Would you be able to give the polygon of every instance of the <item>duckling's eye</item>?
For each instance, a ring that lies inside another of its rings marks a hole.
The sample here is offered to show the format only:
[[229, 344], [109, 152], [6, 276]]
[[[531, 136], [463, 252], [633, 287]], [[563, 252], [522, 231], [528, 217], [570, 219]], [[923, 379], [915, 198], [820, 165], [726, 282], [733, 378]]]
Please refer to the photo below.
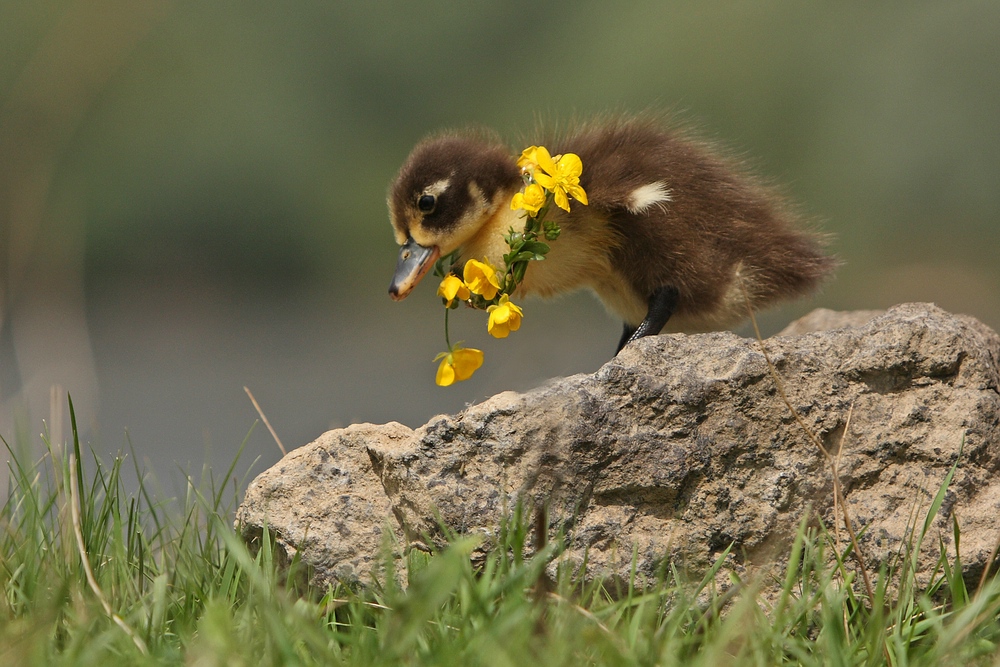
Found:
[[435, 208], [436, 202], [436, 196], [428, 194], [423, 194], [418, 198], [417, 205], [418, 209], [422, 212], [427, 213], [431, 212]]

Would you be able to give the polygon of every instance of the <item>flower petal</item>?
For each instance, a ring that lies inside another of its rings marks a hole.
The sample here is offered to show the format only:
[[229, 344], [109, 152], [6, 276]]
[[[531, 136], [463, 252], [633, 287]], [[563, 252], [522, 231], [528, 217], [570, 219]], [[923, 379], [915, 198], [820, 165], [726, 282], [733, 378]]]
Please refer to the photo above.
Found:
[[578, 155], [571, 153], [567, 153], [560, 158], [557, 166], [560, 176], [564, 178], [578, 178], [582, 173], [582, 162]]
[[[554, 177], [558, 174], [558, 169], [549, 152], [544, 146], [538, 146], [535, 152], [535, 157], [540, 168], [550, 175]], [[535, 177], [538, 181], [538, 176], [536, 173]]]
[[450, 306], [457, 296], [462, 301], [467, 300], [471, 296], [468, 288], [461, 279], [454, 275], [448, 274], [442, 281], [436, 293], [445, 299]]
[[453, 355], [447, 354], [441, 362], [437, 371], [435, 381], [438, 386], [449, 386], [455, 382], [456, 376], [455, 369], [451, 362], [452, 356]]
[[487, 310], [489, 313], [488, 328], [488, 332], [496, 338], [506, 338], [511, 331], [515, 331], [519, 329], [521, 321], [522, 311], [518, 306], [510, 302], [508, 296], [505, 294], [501, 296], [498, 304], [490, 306]]
[[496, 338], [506, 338], [509, 333], [509, 329], [506, 325], [506, 318], [501, 315], [501, 306], [491, 306], [488, 310], [489, 312], [488, 327], [488, 333]]
[[466, 263], [463, 272], [464, 281], [471, 292], [481, 295], [488, 300], [494, 299], [500, 287], [497, 271], [484, 256], [483, 262], [471, 258]]
[[471, 377], [476, 370], [482, 366], [484, 357], [482, 350], [467, 348], [456, 348], [453, 352], [455, 377], [459, 381], [463, 381]]
[[557, 181], [552, 177], [540, 172], [536, 172], [534, 176], [536, 183], [547, 190], [551, 191], [557, 187]]
[[441, 359], [441, 363], [437, 371], [435, 381], [438, 386], [449, 386], [457, 381], [463, 381], [471, 377], [476, 370], [482, 365], [484, 356], [481, 350], [469, 348], [454, 347], [450, 353], [441, 353], [434, 360]]
[[570, 185], [566, 189], [569, 195], [583, 204], [587, 206], [588, 202], [586, 193], [583, 188], [578, 185]]
[[554, 200], [556, 205], [568, 212], [570, 211], [570, 207], [566, 193], [562, 188], [557, 188], [554, 192]]
[[534, 172], [538, 165], [537, 156], [538, 146], [530, 146], [523, 151], [516, 164], [521, 169], [530, 173]]
[[546, 199], [545, 191], [541, 186], [536, 183], [531, 183], [525, 187], [524, 191], [516, 193], [513, 198], [511, 204], [511, 210], [523, 209], [533, 216], [544, 206]]

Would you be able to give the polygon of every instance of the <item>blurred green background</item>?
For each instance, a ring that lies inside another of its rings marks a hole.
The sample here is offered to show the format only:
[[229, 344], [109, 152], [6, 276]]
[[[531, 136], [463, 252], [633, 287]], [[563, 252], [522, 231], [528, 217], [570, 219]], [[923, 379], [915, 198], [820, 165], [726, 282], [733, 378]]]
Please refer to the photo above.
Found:
[[[1000, 328], [1000, 3], [993, 1], [855, 3], [733, 2], [194, 2], [6, 0], [0, 11], [0, 436], [65, 429], [65, 416], [50, 412], [50, 387], [71, 391], [87, 438], [102, 452], [131, 444], [156, 472], [169, 477], [174, 465], [226, 465], [258, 417], [242, 388], [249, 386], [287, 447], [300, 446], [331, 426], [396, 420], [414, 426], [505, 389], [525, 390], [556, 376], [593, 371], [611, 357], [620, 327], [589, 294], [526, 304], [524, 327], [508, 341], [489, 341], [480, 317], [458, 311], [452, 335], [485, 350], [487, 363], [473, 380], [443, 390], [433, 385], [434, 355], [443, 348], [441, 307], [430, 286], [423, 285], [402, 304], [385, 295], [396, 253], [385, 210], [386, 187], [415, 142], [427, 132], [473, 123], [495, 127], [519, 150], [539, 117], [555, 121], [610, 110], [670, 110], [750, 160], [761, 174], [782, 184], [820, 228], [831, 233], [844, 266], [818, 297], [765, 314], [766, 334], [818, 305], [839, 309], [883, 308], [902, 301], [932, 301]], [[280, 456], [265, 428], [255, 429], [247, 445], [259, 471]]]

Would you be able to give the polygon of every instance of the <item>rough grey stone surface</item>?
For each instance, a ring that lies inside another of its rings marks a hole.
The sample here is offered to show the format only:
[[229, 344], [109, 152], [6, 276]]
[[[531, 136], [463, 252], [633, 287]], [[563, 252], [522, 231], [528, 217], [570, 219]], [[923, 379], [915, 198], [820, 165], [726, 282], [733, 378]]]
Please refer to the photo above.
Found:
[[379, 426], [363, 424], [328, 432], [310, 444], [293, 450], [252, 482], [238, 511], [238, 521], [245, 539], [252, 542], [259, 538], [265, 525], [275, 539], [280, 559], [287, 563], [301, 551], [302, 558], [312, 567], [318, 582], [363, 583], [382, 561], [384, 529], [391, 538], [395, 522], [392, 517], [392, 504], [372, 466], [366, 445], [372, 442], [390, 443], [396, 439], [412, 440], [412, 430], [400, 424], [393, 423]]
[[[453, 531], [495, 537], [502, 515], [519, 499], [548, 507], [549, 530], [567, 532], [569, 565], [587, 560], [589, 573], [626, 579], [634, 560], [640, 582], [654, 576], [666, 561], [699, 576], [731, 544], [730, 566], [753, 573], [781, 565], [802, 516], [834, 525], [831, 468], [784, 404], [757, 341], [725, 333], [651, 336], [631, 345], [595, 373], [564, 378], [527, 393], [503, 392], [454, 416], [438, 416], [414, 431], [399, 424], [353, 426], [331, 432], [290, 454], [251, 483], [236, 519], [249, 540], [265, 522], [288, 554], [300, 550], [318, 582], [365, 582], [378, 562], [383, 528], [392, 530], [400, 546], [442, 542], [441, 522]], [[837, 459], [848, 508], [861, 534], [861, 547], [872, 569], [899, 551], [918, 517], [918, 526], [951, 466], [958, 460], [957, 473], [920, 554], [921, 568], [936, 560], [941, 539], [952, 550], [952, 517], [957, 517], [962, 530], [962, 560], [966, 577], [974, 580], [986, 565], [1000, 528], [1000, 336], [973, 318], [951, 315], [930, 304], [904, 304], [877, 316], [820, 318], [859, 326], [764, 340], [790, 402]]]
[[776, 335], [781, 336], [790, 336], [801, 335], [806, 333], [828, 331], [841, 328], [863, 326], [879, 315], [883, 315], [886, 311], [880, 310], [836, 311], [823, 308], [819, 308], [791, 323]]

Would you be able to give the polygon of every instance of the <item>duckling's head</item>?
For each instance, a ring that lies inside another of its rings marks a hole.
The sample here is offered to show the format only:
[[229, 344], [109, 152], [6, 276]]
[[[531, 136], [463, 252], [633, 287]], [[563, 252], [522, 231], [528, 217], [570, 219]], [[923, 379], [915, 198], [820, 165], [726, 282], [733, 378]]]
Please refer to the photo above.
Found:
[[417, 145], [401, 169], [389, 192], [388, 203], [396, 240], [401, 246], [395, 274], [389, 289], [390, 297], [396, 300], [404, 299], [439, 257], [447, 255], [468, 242], [501, 207], [508, 204], [512, 195], [521, 185], [520, 171], [508, 150], [499, 142], [470, 135], [445, 135], [426, 140]]

